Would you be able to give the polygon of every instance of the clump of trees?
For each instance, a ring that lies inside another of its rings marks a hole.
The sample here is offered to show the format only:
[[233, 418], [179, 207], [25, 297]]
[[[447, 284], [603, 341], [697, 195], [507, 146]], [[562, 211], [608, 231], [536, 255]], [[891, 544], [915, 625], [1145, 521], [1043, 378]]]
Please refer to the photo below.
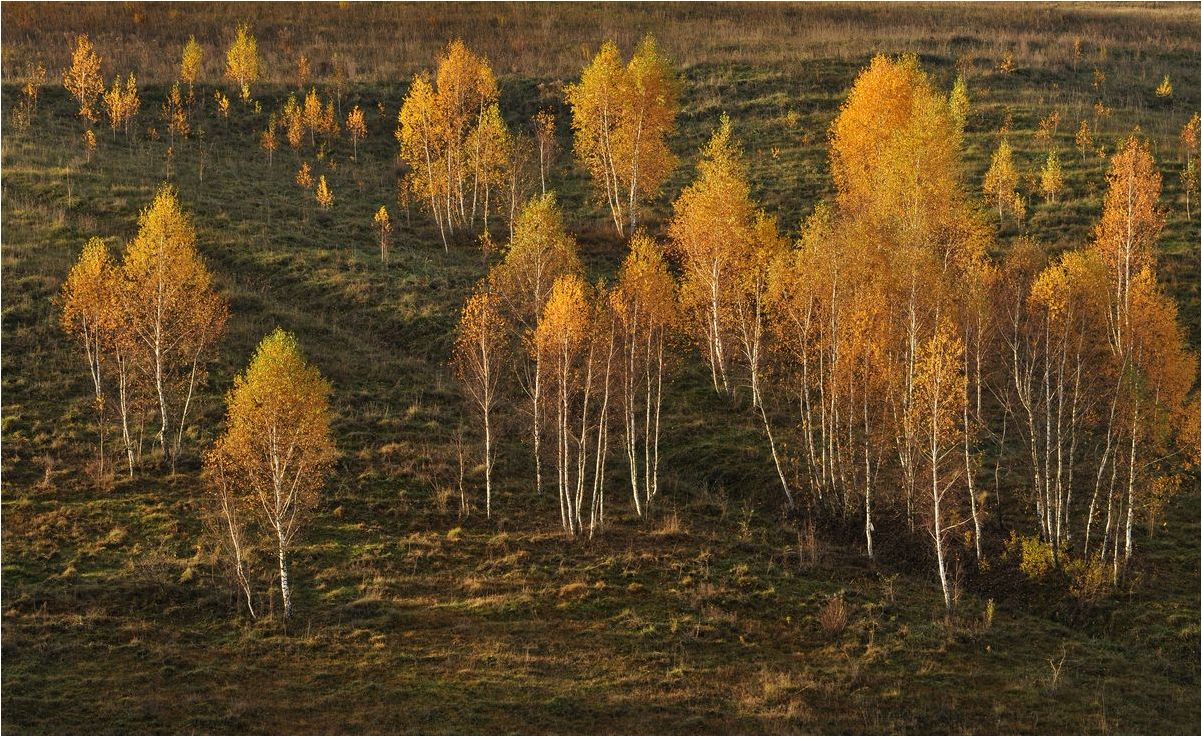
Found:
[[[1046, 549], [1053, 564], [1096, 578], [1102, 566], [1117, 581], [1131, 555], [1135, 522], [1154, 518], [1180, 483], [1181, 468], [1196, 461], [1196, 359], [1187, 351], [1174, 304], [1156, 281], [1153, 246], [1163, 225], [1159, 178], [1147, 143], [1132, 135], [1112, 158], [1103, 214], [1090, 243], [1052, 260], [1040, 244], [1020, 237], [1001, 261], [990, 258], [994, 235], [964, 182], [961, 142], [969, 105], [962, 80], [948, 95], [940, 92], [912, 58], [877, 57], [859, 76], [831, 129], [830, 160], [836, 194], [813, 210], [794, 245], [781, 236], [773, 218], [756, 205], [730, 122], [724, 118], [700, 155], [696, 179], [677, 198], [668, 226], [670, 270], [660, 244], [636, 231], [614, 287], [588, 285], [550, 197], [535, 201], [522, 212], [506, 256], [484, 284], [510, 337], [498, 346], [516, 371], [496, 377], [501, 395], [520, 387], [528, 407], [536, 486], [540, 489], [545, 429], [552, 440], [562, 525], [569, 534], [591, 533], [603, 523], [609, 428], [619, 427], [636, 512], [643, 515], [655, 494], [663, 380], [676, 336], [696, 346], [714, 389], [756, 412], [787, 504], [797, 504], [812, 518], [832, 518], [861, 525], [868, 556], [874, 556], [881, 535], [929, 541], [945, 604], [955, 603], [950, 571], [957, 560], [979, 560], [1001, 545], [986, 542], [1003, 478], [1019, 478], [1036, 538], [1023, 549]], [[1019, 199], [1011, 151], [1003, 139], [987, 177], [989, 195], [1004, 216]], [[1059, 160], [1052, 156], [1042, 178], [1049, 199], [1060, 191]], [[1024, 459], [1003, 468], [1002, 458]]]
[[[514, 140], [501, 116], [495, 76], [487, 61], [467, 48], [461, 40], [451, 42], [439, 60], [432, 80], [428, 73], [415, 76], [399, 113], [395, 135], [400, 147], [400, 157], [409, 168], [404, 183], [416, 200], [423, 203], [436, 223], [445, 249], [457, 233], [474, 230], [479, 222], [486, 233], [493, 195], [502, 196], [515, 174]], [[515, 210], [519, 193], [510, 189], [511, 213]]]
[[174, 189], [163, 187], [140, 217], [138, 233], [124, 251], [120, 264], [113, 262], [102, 239], [91, 239], [65, 281], [61, 298], [63, 327], [82, 345], [93, 383], [103, 443], [109, 407], [115, 407], [130, 477], [141, 459], [147, 420], [158, 425], [153, 438], [174, 473], [197, 388], [204, 382], [213, 349], [228, 321], [228, 303], [214, 290], [211, 277], [197, 249], [194, 227], [180, 208]]
[[[542, 493], [544, 469], [553, 469], [561, 524], [569, 536], [590, 536], [605, 527], [607, 482], [615, 458], [628, 480], [634, 514], [648, 516], [659, 494], [661, 417], [675, 367], [694, 359], [733, 411], [751, 413], [764, 433], [765, 454], [791, 512], [863, 530], [865, 553], [874, 558], [883, 536], [929, 547], [946, 606], [954, 606], [953, 571], [959, 561], [981, 561], [998, 548], [999, 491], [1016, 480], [1024, 510], [1021, 550], [1072, 573], [1118, 581], [1134, 553], [1136, 523], [1154, 521], [1197, 461], [1197, 359], [1187, 350], [1176, 307], [1157, 278], [1155, 246], [1164, 224], [1160, 177], [1148, 143], [1134, 133], [1110, 157], [1102, 215], [1088, 242], [1054, 256], [1031, 238], [1018, 237], [998, 259], [992, 218], [1021, 220], [1025, 206], [1007, 124], [982, 182], [984, 210], [965, 174], [961, 143], [971, 108], [964, 79], [941, 91], [911, 57], [877, 57], [861, 72], [828, 132], [833, 196], [816, 204], [792, 243], [759, 203], [732, 122], [724, 115], [698, 157], [695, 176], [673, 203], [662, 243], [641, 226], [641, 210], [677, 165], [668, 143], [679, 108], [679, 81], [650, 35], [625, 63], [616, 45], [607, 42], [566, 92], [576, 154], [629, 248], [613, 281], [590, 283], [547, 176], [556, 151], [556, 117], [540, 110], [521, 135], [506, 126], [489, 62], [456, 40], [447, 46], [432, 74], [416, 75], [397, 117], [404, 197], [424, 204], [446, 249], [453, 238], [478, 235], [490, 260], [490, 216], [502, 211], [510, 236], [461, 312], [451, 360], [481, 440], [485, 515], [493, 512], [499, 440], [515, 427], [533, 467], [531, 490]], [[101, 474], [114, 433], [131, 477], [149, 440], [174, 473], [198, 389], [228, 318], [174, 191], [164, 186], [140, 218], [138, 234], [115, 261], [103, 239], [89, 240], [63, 286], [61, 324], [80, 346], [97, 415]], [[286, 617], [291, 611], [288, 557], [332, 465], [327, 384], [303, 359], [293, 337], [278, 330], [265, 339], [229, 395], [225, 434], [205, 457], [214, 529], [252, 617], [260, 610], [254, 590], [264, 551], [272, 550]], [[335, 97], [321, 99], [302, 57], [297, 88], [257, 137], [269, 160], [283, 142], [297, 154], [296, 184], [325, 211], [335, 204], [331, 185], [300, 156], [307, 146], [321, 162], [341, 130]], [[96, 52], [82, 35], [62, 81], [90, 126], [104, 110], [112, 128], [129, 134], [140, 106], [136, 77], [117, 78], [106, 93]], [[191, 38], [161, 112], [172, 143], [189, 135], [203, 52]], [[226, 56], [226, 75], [247, 101], [261, 71], [254, 37], [242, 26]], [[1034, 183], [1050, 205], [1065, 191], [1055, 112], [1039, 124], [1048, 151]], [[1187, 218], [1197, 195], [1198, 115], [1180, 133]], [[354, 156], [368, 131], [364, 111], [356, 104], [344, 120]], [[371, 219], [386, 263], [392, 221], [382, 206]], [[1094, 131], [1083, 121], [1075, 139], [1083, 157], [1092, 152]], [[217, 91], [218, 114], [229, 116], [229, 101]]]
[[666, 142], [673, 131], [679, 108], [679, 83], [668, 61], [651, 35], [646, 35], [629, 61], [623, 65], [619, 48], [611, 41], [607, 41], [581, 75], [580, 81], [566, 89], [566, 101], [571, 108], [576, 156], [592, 177], [599, 195], [603, 195], [617, 233], [620, 237], [636, 229], [641, 203], [656, 194], [677, 163]]

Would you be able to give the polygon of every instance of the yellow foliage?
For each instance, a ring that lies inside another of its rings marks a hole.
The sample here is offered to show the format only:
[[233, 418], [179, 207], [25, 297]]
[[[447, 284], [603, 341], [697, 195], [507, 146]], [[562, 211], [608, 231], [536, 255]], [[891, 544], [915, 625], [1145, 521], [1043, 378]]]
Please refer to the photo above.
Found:
[[249, 30], [248, 24], [240, 24], [236, 30], [235, 40], [227, 51], [226, 57], [227, 63], [225, 75], [228, 80], [237, 84], [242, 98], [245, 102], [250, 99], [250, 86], [260, 77], [260, 63], [256, 40]]
[[1155, 90], [1156, 97], [1163, 99], [1171, 98], [1173, 95], [1173, 87], [1168, 74], [1165, 74], [1162, 80]]
[[303, 162], [294, 179], [299, 187], [307, 189], [313, 186], [312, 174], [310, 166], [307, 162]]
[[1049, 153], [1040, 174], [1040, 186], [1045, 199], [1050, 203], [1054, 203], [1064, 188], [1064, 181], [1057, 152], [1054, 148]]
[[202, 69], [203, 57], [203, 50], [194, 36], [190, 36], [182, 50], [179, 76], [180, 80], [192, 87], [198, 80]]
[[315, 197], [318, 204], [321, 209], [326, 210], [330, 209], [334, 202], [334, 197], [330, 189], [327, 184], [325, 176], [323, 174], [319, 179], [315, 192]]
[[667, 138], [674, 129], [679, 106], [679, 82], [652, 36], [646, 35], [628, 63], [623, 66], [618, 48], [612, 41], [605, 42], [590, 64], [583, 69], [579, 83], [567, 87], [566, 100], [571, 107], [577, 157], [589, 172], [610, 209], [618, 233], [622, 234], [628, 220], [630, 228], [636, 227], [639, 199], [653, 197], [677, 163], [667, 144]]
[[79, 115], [92, 123], [98, 119], [93, 107], [105, 89], [100, 73], [100, 61], [87, 35], [83, 34], [76, 37], [76, 42], [72, 57], [71, 65], [64, 75], [63, 85], [79, 104]]

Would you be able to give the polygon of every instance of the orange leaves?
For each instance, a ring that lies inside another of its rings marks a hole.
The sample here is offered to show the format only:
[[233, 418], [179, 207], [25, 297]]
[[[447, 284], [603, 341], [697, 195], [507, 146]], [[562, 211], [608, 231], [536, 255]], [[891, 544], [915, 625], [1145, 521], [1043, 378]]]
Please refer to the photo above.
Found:
[[122, 267], [124, 287], [124, 309], [135, 332], [156, 355], [164, 372], [189, 363], [194, 355], [209, 346], [223, 329], [229, 313], [226, 303], [212, 288], [211, 277], [197, 250], [194, 227], [182, 211], [172, 188], [162, 187], [152, 204], [140, 217], [138, 234], [126, 250]]
[[1164, 214], [1158, 206], [1161, 189], [1161, 176], [1157, 170], [1146, 141], [1132, 135], [1124, 143], [1121, 150], [1112, 157], [1107, 175], [1108, 189], [1104, 200], [1101, 220], [1096, 227], [1094, 246], [1100, 253], [1109, 270], [1124, 283], [1134, 275], [1145, 268], [1152, 266], [1154, 257], [1153, 244], [1158, 239], [1164, 223]]
[[739, 150], [731, 138], [730, 120], [724, 116], [718, 128], [703, 151], [695, 181], [685, 188], [673, 206], [673, 216], [668, 228], [672, 249], [680, 257], [682, 268], [681, 300], [697, 340], [705, 347], [714, 387], [727, 385], [728, 342], [734, 327], [731, 323], [731, 311], [737, 296], [737, 282], [743, 269], [751, 265], [749, 260], [755, 245], [757, 217]]
[[[931, 337], [923, 343], [917, 355], [915, 373], [915, 411], [918, 425], [924, 438], [924, 446], [942, 448], [944, 453], [954, 451], [957, 440], [964, 427], [960, 426], [961, 404], [965, 395], [965, 381], [963, 357], [964, 345], [949, 322], [940, 322]], [[928, 463], [939, 464], [944, 460], [938, 450], [925, 450], [936, 457], [927, 457]]]
[[582, 278], [574, 274], [565, 274], [555, 280], [541, 315], [535, 334], [535, 344], [541, 353], [558, 361], [571, 362], [583, 346], [589, 334], [591, 311], [587, 294], [588, 288]]
[[[163, 451], [174, 463], [183, 435], [183, 430], [195, 386], [204, 379], [205, 355], [220, 336], [228, 319], [228, 305], [212, 287], [211, 278], [196, 249], [195, 232], [180, 208], [173, 189], [164, 186], [140, 217], [138, 234], [126, 249], [120, 267], [113, 265], [101, 240], [91, 240], [64, 285], [62, 322], [65, 328], [79, 336], [87, 347], [97, 392], [100, 396], [101, 357], [114, 362], [123, 424], [128, 422], [129, 397], [133, 394], [155, 395], [161, 427], [157, 438]], [[134, 457], [127, 424], [123, 429], [132, 473]]]
[[84, 34], [76, 37], [71, 65], [64, 75], [63, 85], [79, 104], [79, 116], [92, 123], [98, 119], [93, 107], [105, 89], [100, 73], [100, 61], [88, 37]]
[[357, 144], [367, 136], [367, 129], [363, 110], [357, 104], [348, 114], [346, 121], [346, 128], [352, 140], [354, 148], [354, 155], [357, 159]]
[[617, 282], [610, 296], [611, 307], [628, 332], [634, 334], [646, 330], [672, 330], [676, 328], [676, 298], [677, 286], [665, 260], [662, 247], [642, 231], [638, 231], [631, 237], [628, 254], [620, 268]]
[[498, 296], [509, 319], [517, 325], [533, 331], [553, 283], [561, 276], [582, 271], [574, 239], [566, 232], [561, 211], [552, 193], [533, 199], [523, 208], [515, 223], [514, 232], [503, 262], [492, 269], [489, 279]]
[[184, 102], [179, 83], [175, 82], [162, 105], [161, 114], [173, 143], [175, 137], [186, 138], [190, 132], [190, 127], [187, 108]]
[[473, 399], [483, 411], [490, 410], [495, 400], [496, 387], [501, 371], [500, 363], [505, 354], [507, 328], [496, 296], [485, 289], [479, 289], [469, 298], [462, 311], [456, 333], [453, 357], [453, 363], [456, 373]]
[[1012, 150], [1007, 140], [1002, 139], [991, 158], [990, 166], [985, 175], [983, 186], [984, 193], [994, 199], [1000, 219], [1006, 211], [1016, 211], [1018, 175], [1013, 162]]
[[295, 177], [295, 181], [298, 186], [304, 189], [308, 189], [313, 186], [312, 171], [308, 162], [303, 162]]
[[[220, 507], [216, 514], [223, 519], [239, 579], [250, 605], [253, 599], [244, 568], [242, 547], [250, 534], [258, 545], [276, 549], [285, 618], [291, 613], [288, 555], [293, 542], [318, 504], [319, 494], [336, 456], [330, 429], [329, 385], [315, 367], [306, 362], [294, 337], [278, 328], [261, 341], [247, 369], [237, 376], [227, 398], [226, 429], [204, 461]], [[241, 519], [254, 517], [258, 524], [246, 527]]]
[[1057, 151], [1053, 148], [1049, 153], [1040, 173], [1040, 188], [1046, 200], [1053, 204], [1064, 189], [1064, 180]]
[[71, 269], [62, 287], [62, 306], [61, 324], [66, 331], [87, 340], [99, 330], [103, 330], [111, 320], [115, 305], [115, 267], [104, 241], [99, 238], [91, 238], [85, 246], [79, 259]]
[[293, 335], [277, 329], [260, 342], [246, 370], [237, 376], [227, 398], [226, 430], [216, 445], [232, 468], [241, 472], [249, 490], [268, 497], [279, 491], [293, 496], [296, 512], [303, 512], [316, 504], [316, 492], [335, 455], [330, 429], [329, 385], [315, 367], [306, 362]]

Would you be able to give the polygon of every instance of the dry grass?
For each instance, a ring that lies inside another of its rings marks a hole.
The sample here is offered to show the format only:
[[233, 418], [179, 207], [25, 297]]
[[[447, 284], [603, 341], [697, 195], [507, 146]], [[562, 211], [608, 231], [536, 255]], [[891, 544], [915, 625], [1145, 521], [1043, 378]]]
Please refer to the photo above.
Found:
[[[402, 80], [429, 67], [447, 39], [458, 37], [485, 54], [501, 74], [566, 80], [574, 76], [603, 40], [613, 39], [629, 50], [646, 31], [653, 31], [679, 65], [795, 63], [821, 59], [857, 60], [880, 50], [941, 56], [988, 69], [1010, 53], [1018, 66], [1091, 65], [1120, 56], [1145, 65], [1154, 54], [1186, 52], [1196, 44], [1197, 5], [1175, 4], [1157, 6], [1008, 3], [993, 4], [706, 3], [704, 9], [661, 4], [491, 3], [486, 5], [434, 3], [309, 4], [301, 11], [285, 3], [206, 4], [198, 7], [107, 3], [50, 4], [11, 2], [4, 5], [5, 40], [3, 59], [6, 82], [25, 60], [39, 58], [53, 71], [69, 62], [69, 42], [75, 33], [88, 32], [106, 60], [106, 80], [119, 70], [137, 69], [146, 82], [168, 83], [175, 78], [182, 45], [192, 33], [205, 48], [204, 82], [220, 83], [224, 53], [237, 22], [248, 21], [258, 36], [266, 83], [291, 84], [299, 56], [310, 59], [314, 81], [330, 82], [336, 63], [348, 66], [351, 80], [361, 83]], [[303, 16], [304, 31], [293, 24]], [[1083, 57], [1074, 52], [1079, 40]]]
[[838, 637], [847, 627], [849, 616], [848, 608], [842, 595], [831, 596], [823, 607], [818, 618], [821, 627], [826, 636], [833, 638]]

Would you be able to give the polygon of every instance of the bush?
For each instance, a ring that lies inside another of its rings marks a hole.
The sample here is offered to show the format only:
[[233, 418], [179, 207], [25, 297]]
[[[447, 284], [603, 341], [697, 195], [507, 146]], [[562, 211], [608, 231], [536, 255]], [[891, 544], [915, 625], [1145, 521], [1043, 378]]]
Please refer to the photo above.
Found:
[[1026, 577], [1032, 580], [1040, 580], [1056, 567], [1053, 552], [1050, 544], [1044, 542], [1033, 536], [1021, 536], [1012, 531], [1006, 547], [1009, 554], [1018, 558], [1019, 569]]
[[1109, 594], [1111, 587], [1111, 569], [1102, 561], [1096, 557], [1089, 560], [1071, 560], [1065, 566], [1065, 571], [1070, 580], [1069, 591], [1076, 601], [1083, 605], [1097, 604]]

